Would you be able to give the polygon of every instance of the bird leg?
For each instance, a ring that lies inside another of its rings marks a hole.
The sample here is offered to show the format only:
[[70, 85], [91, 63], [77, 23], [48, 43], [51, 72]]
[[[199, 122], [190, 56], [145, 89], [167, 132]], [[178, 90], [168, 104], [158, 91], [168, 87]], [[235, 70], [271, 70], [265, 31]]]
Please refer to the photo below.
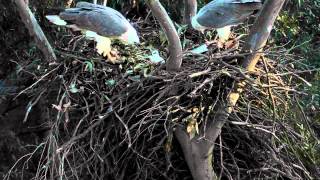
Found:
[[97, 32], [89, 31], [85, 31], [85, 37], [88, 39], [94, 40], [97, 42], [96, 47], [98, 54], [99, 54], [105, 57], [106, 56], [107, 56], [109, 61], [110, 61], [114, 64], [118, 62], [117, 60], [118, 56], [117, 54], [112, 51], [111, 43], [111, 39], [110, 39], [107, 37], [101, 36], [96, 33]]
[[112, 51], [111, 42], [111, 40], [109, 38], [101, 36], [100, 36], [96, 38], [97, 45], [96, 46], [97, 52], [101, 55], [105, 57], [106, 55], [108, 58], [108, 60], [114, 64], [118, 62], [117, 59], [118, 57], [116, 53]]
[[219, 36], [218, 43], [218, 47], [221, 48], [222, 48], [229, 38], [229, 37], [231, 33], [231, 26], [224, 26], [226, 27], [215, 29], [217, 30], [218, 38]]

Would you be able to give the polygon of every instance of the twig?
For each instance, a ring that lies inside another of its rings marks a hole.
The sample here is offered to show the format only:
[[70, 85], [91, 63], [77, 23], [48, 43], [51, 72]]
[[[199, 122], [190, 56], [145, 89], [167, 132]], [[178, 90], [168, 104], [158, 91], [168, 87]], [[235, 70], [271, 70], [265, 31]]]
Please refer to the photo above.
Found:
[[26, 92], [27, 91], [32, 88], [45, 78], [53, 72], [57, 70], [61, 65], [57, 66], [57, 67], [53, 69], [49, 72], [41, 77], [39, 78], [41, 79], [39, 79], [34, 83], [30, 86], [20, 92], [19, 93], [14, 99], [14, 100], [22, 94]]

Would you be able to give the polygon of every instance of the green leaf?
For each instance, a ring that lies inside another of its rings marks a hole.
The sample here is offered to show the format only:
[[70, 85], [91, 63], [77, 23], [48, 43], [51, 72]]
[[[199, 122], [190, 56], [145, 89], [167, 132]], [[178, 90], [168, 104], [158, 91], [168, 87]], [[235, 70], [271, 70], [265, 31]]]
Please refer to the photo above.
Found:
[[126, 72], [127, 75], [133, 75], [134, 73], [135, 72], [131, 69], [127, 69]]
[[134, 81], [140, 81], [140, 76], [138, 75], [134, 76], [133, 76], [130, 78]]
[[109, 86], [114, 86], [116, 83], [116, 81], [112, 79], [108, 80], [104, 83]]
[[207, 45], [205, 44], [204, 44], [190, 51], [193, 53], [197, 54], [201, 54], [208, 51]]
[[93, 63], [89, 61], [85, 61], [86, 67], [87, 69], [88, 67], [89, 72], [92, 73], [93, 71]]
[[144, 63], [139, 63], [135, 65], [133, 69], [134, 71], [138, 71], [143, 69], [148, 66]]
[[183, 33], [187, 30], [188, 26], [187, 24], [181, 25], [180, 25], [176, 23], [175, 24], [177, 27], [177, 31], [178, 35], [185, 34]]
[[147, 57], [149, 58], [151, 62], [156, 63], [164, 63], [164, 59], [160, 56], [159, 51], [155, 49], [150, 49], [151, 53], [152, 54]]
[[70, 88], [70, 92], [73, 93], [78, 93], [79, 91], [78, 87], [77, 89], [75, 83], [72, 83], [69, 88]]

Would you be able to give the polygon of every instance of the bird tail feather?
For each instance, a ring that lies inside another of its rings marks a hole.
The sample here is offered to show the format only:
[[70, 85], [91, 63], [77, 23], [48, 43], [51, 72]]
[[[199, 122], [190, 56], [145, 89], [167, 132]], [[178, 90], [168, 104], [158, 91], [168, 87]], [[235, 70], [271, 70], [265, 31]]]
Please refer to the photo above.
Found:
[[60, 26], [64, 26], [67, 25], [67, 22], [62, 19], [57, 15], [46, 15], [48, 16], [44, 16], [52, 23]]

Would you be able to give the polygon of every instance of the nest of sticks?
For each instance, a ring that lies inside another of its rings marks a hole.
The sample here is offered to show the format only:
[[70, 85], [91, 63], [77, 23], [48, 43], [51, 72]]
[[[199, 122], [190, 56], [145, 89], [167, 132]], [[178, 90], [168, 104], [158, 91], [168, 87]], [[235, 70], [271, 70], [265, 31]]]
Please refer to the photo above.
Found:
[[[218, 50], [214, 43], [206, 54], [194, 54], [185, 50], [181, 72], [168, 73], [161, 64], [152, 63], [145, 55], [151, 52], [146, 43], [140, 46], [125, 46], [118, 43], [114, 44], [123, 60], [123, 64], [111, 64], [95, 54], [93, 42], [87, 41], [64, 29], [59, 32], [53, 31], [51, 36], [60, 40], [55, 42], [56, 52], [59, 57], [59, 63], [49, 65], [39, 62], [38, 70], [39, 80], [19, 93], [48, 99], [47, 105], [49, 107], [46, 141], [38, 145], [28, 156], [28, 160], [35, 158], [38, 163], [35, 174], [36, 179], [45, 179], [56, 174], [73, 179], [170, 179], [192, 179], [177, 140], [172, 136], [175, 126], [183, 126], [192, 138], [199, 130], [199, 125], [208, 121], [214, 112], [217, 103], [224, 100], [234, 81], [245, 81], [247, 85], [235, 109], [223, 129], [214, 151], [214, 168], [219, 176], [236, 179], [245, 179], [285, 177], [303, 179], [309, 176], [308, 170], [296, 157], [289, 154], [289, 146], [283, 145], [286, 140], [299, 144], [304, 138], [295, 132], [290, 121], [292, 117], [292, 108], [300, 109], [294, 102], [298, 97], [306, 95], [301, 89], [299, 85], [306, 82], [300, 75], [310, 70], [301, 63], [303, 58], [289, 54], [285, 49], [280, 47], [266, 49], [255, 73], [248, 76], [237, 66], [244, 56], [238, 48]], [[158, 41], [155, 24], [138, 24], [146, 27], [140, 36]], [[26, 168], [13, 167], [6, 177], [8, 179], [15, 173], [27, 171]], [[163, 57], [167, 56], [166, 49], [160, 47], [159, 52]], [[201, 40], [199, 36], [192, 37], [186, 33], [187, 38]], [[171, 95], [173, 88], [177, 93]], [[241, 48], [243, 42], [239, 40]]]

